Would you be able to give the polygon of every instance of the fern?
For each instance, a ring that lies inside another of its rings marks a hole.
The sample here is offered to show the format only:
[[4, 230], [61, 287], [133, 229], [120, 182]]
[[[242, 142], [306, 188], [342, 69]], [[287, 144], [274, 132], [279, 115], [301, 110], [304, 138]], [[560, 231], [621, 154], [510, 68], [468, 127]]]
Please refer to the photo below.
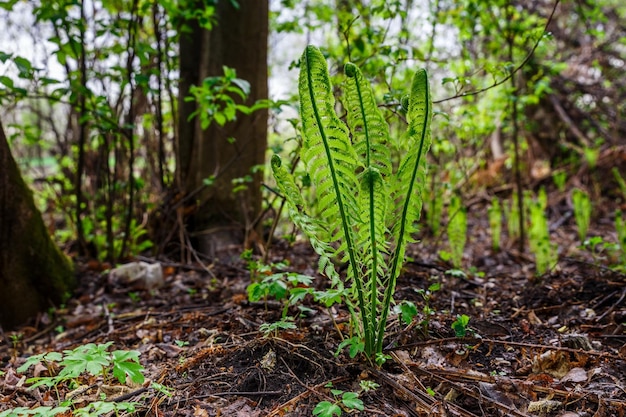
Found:
[[435, 181], [433, 177], [431, 181], [431, 185], [430, 198], [426, 200], [427, 207], [426, 208], [426, 221], [433, 235], [437, 236], [440, 230], [443, 212], [444, 192], [444, 186], [439, 181]]
[[513, 241], [520, 238], [521, 234], [519, 222], [520, 214], [518, 207], [518, 194], [514, 192], [511, 199], [510, 204], [504, 206], [505, 216], [507, 220], [507, 226], [508, 236], [511, 241]]
[[449, 212], [449, 218], [447, 230], [449, 243], [451, 252], [452, 265], [457, 269], [461, 267], [464, 250], [466, 242], [467, 228], [467, 216], [465, 208], [462, 205], [460, 196], [454, 196], [451, 200], [448, 212]]
[[574, 207], [575, 221], [578, 228], [578, 234], [582, 244], [585, 240], [591, 219], [591, 213], [592, 209], [589, 194], [579, 188], [575, 188], [572, 193], [572, 199]]
[[618, 240], [618, 244], [621, 255], [621, 262], [624, 267], [626, 267], [626, 219], [622, 217], [622, 213], [619, 209], [615, 213], [615, 226], [617, 234]]
[[532, 199], [529, 194], [528, 201], [530, 225], [528, 237], [529, 237], [529, 246], [535, 257], [536, 269], [537, 275], [542, 275], [557, 265], [558, 259], [557, 247], [550, 240], [548, 221], [545, 210], [547, 206], [547, 196], [545, 189], [541, 189], [536, 199]]
[[488, 214], [491, 233], [492, 241], [492, 247], [495, 251], [499, 250], [500, 246], [500, 242], [502, 226], [502, 211], [499, 199], [493, 196], [491, 204], [488, 209]]
[[[309, 45], [303, 53], [300, 64], [299, 88], [303, 138], [301, 157], [317, 193], [317, 207], [307, 207], [292, 176], [276, 154], [272, 159], [272, 168], [279, 188], [286, 199], [290, 217], [310, 240], [313, 248], [320, 256], [320, 271], [329, 277], [334, 288], [332, 300], [338, 292], [343, 296], [358, 326], [354, 329], [363, 341], [362, 348], [369, 357], [381, 354], [387, 316], [406, 249], [421, 213], [424, 175], [424, 157], [430, 146], [430, 123], [432, 108], [426, 72], [421, 70], [416, 73], [408, 101], [409, 126], [407, 136], [410, 150], [401, 162], [396, 173], [392, 168], [388, 125], [377, 106], [370, 84], [354, 64], [348, 63], [345, 67], [346, 80], [343, 104], [347, 111], [347, 126], [337, 116], [334, 110], [335, 103], [325, 58], [317, 48]], [[347, 262], [349, 288], [345, 289], [331, 261]]]
[[[377, 106], [370, 84], [354, 64], [349, 63], [344, 67], [347, 78], [345, 94], [345, 105], [348, 112], [347, 123], [353, 135], [352, 142], [360, 163], [364, 167], [363, 172], [359, 175], [360, 185], [358, 207], [366, 212], [362, 213], [366, 221], [361, 222], [356, 242], [362, 267], [359, 272], [363, 280], [365, 304], [361, 307], [369, 318], [365, 321], [370, 327], [368, 333], [372, 334], [376, 331], [375, 324], [380, 313], [379, 308], [380, 297], [379, 288], [384, 287], [385, 283], [378, 280], [384, 279], [387, 269], [385, 258], [388, 248], [386, 240], [385, 242], [387, 211], [391, 203], [384, 179], [390, 177], [392, 172], [390, 152], [388, 146], [389, 128]], [[366, 349], [371, 349], [366, 340]]]

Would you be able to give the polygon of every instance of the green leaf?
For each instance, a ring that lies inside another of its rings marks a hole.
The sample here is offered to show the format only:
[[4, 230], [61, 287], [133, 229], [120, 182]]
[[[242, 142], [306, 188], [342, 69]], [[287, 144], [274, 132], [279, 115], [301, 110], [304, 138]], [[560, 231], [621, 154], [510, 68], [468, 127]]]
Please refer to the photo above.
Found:
[[[389, 281], [385, 289], [383, 305], [389, 307], [395, 288], [395, 283], [404, 260], [406, 246], [408, 242], [412, 241], [412, 234], [417, 231], [416, 221], [420, 218], [423, 200], [423, 193], [425, 178], [425, 156], [431, 145], [430, 126], [432, 115], [432, 99], [429, 86], [427, 73], [424, 69], [420, 69], [414, 74], [409, 99], [407, 117], [409, 124], [407, 133], [408, 151], [400, 163], [391, 192], [391, 201], [400, 202], [390, 216], [391, 231], [395, 246], [390, 263]], [[382, 309], [381, 318], [378, 323], [376, 351], [381, 353], [388, 309]]]
[[275, 281], [270, 284], [268, 289], [269, 295], [272, 295], [275, 299], [280, 301], [281, 300], [287, 297], [287, 284], [282, 281], [278, 280], [276, 281]]
[[339, 345], [335, 354], [336, 357], [342, 349], [349, 346], [349, 354], [350, 358], [354, 358], [360, 353], [364, 352], [365, 346], [363, 340], [357, 336], [353, 336], [353, 337], [343, 340]]
[[251, 87], [249, 82], [245, 80], [237, 78], [233, 78], [231, 82], [239, 88], [243, 94], [242, 98], [243, 98], [247, 97], [250, 93], [251, 91]]
[[347, 408], [352, 409], [360, 410], [360, 411], [364, 410], [364, 405], [362, 400], [358, 398], [358, 394], [353, 392], [345, 392], [342, 397], [342, 402]]
[[5, 76], [0, 76], [0, 83], [11, 89], [14, 87], [14, 82], [12, 78]]
[[320, 50], [313, 46], [307, 46], [302, 56], [299, 83], [300, 110], [302, 122], [303, 140], [301, 156], [316, 188], [318, 216], [327, 226], [328, 234], [319, 238], [329, 244], [339, 243], [335, 254], [336, 258], [348, 260], [348, 274], [355, 286], [359, 305], [362, 309], [361, 316], [366, 342], [372, 338], [368, 335], [371, 331], [367, 314], [363, 287], [357, 260], [357, 246], [354, 229], [361, 217], [356, 198], [359, 188], [356, 172], [362, 166], [350, 141], [347, 128], [336, 115], [334, 107], [335, 100], [326, 61]]
[[326, 417], [341, 416], [342, 412], [339, 406], [328, 401], [323, 401], [319, 403], [316, 406], [313, 411], [313, 415], [321, 417]]
[[405, 325], [409, 325], [413, 320], [413, 318], [417, 315], [418, 311], [417, 307], [413, 302], [409, 301], [404, 301], [398, 306], [401, 313], [401, 318]]
[[113, 375], [122, 383], [126, 383], [126, 374], [135, 384], [143, 384], [144, 379], [143, 372], [144, 369], [139, 362], [139, 352], [135, 350], [117, 350], [113, 352]]
[[25, 58], [18, 56], [13, 59], [13, 60], [18, 69], [21, 78], [32, 78], [32, 65], [30, 61]]
[[113, 375], [117, 378], [120, 383], [125, 383], [127, 374], [131, 381], [137, 384], [143, 384], [145, 379], [142, 372], [144, 369], [142, 365], [138, 363], [131, 361], [123, 361], [119, 362], [115, 361], [113, 368]]
[[455, 332], [456, 337], [457, 337], [461, 338], [466, 336], [467, 330], [467, 326], [468, 324], [470, 319], [468, 315], [462, 314], [464, 315], [457, 315], [457, 319], [453, 322], [451, 326], [452, 328]]
[[45, 86], [48, 85], [57, 84], [61, 82], [59, 80], [47, 77], [42, 77], [38, 80]]
[[308, 295], [313, 293], [313, 289], [311, 288], [306, 288], [298, 287], [290, 290], [289, 303], [289, 305], [294, 305], [300, 302]]
[[262, 298], [266, 295], [265, 294], [262, 287], [260, 283], [251, 283], [247, 288], [248, 297], [249, 301], [253, 302], [257, 302]]

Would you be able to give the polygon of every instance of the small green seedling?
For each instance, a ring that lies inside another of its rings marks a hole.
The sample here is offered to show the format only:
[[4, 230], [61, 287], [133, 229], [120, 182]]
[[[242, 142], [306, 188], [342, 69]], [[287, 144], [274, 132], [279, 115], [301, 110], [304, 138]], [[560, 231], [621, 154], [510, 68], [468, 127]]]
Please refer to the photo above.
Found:
[[342, 416], [342, 407], [349, 411], [357, 410], [362, 412], [364, 408], [363, 400], [359, 399], [359, 394], [354, 392], [347, 392], [337, 389], [333, 389], [333, 385], [330, 381], [326, 386], [330, 391], [334, 398], [334, 402], [328, 401], [323, 401], [317, 404], [313, 411], [313, 416], [325, 417]]
[[465, 337], [467, 334], [470, 317], [464, 314], [462, 315], [457, 315], [456, 319], [451, 326], [455, 333], [456, 337], [461, 338]]

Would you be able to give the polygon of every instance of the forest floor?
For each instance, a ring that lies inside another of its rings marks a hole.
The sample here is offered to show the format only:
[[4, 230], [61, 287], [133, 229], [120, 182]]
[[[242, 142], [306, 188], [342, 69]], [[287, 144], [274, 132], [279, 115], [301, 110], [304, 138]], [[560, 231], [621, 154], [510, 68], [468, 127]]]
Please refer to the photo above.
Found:
[[[351, 359], [346, 351], [334, 353], [348, 330], [348, 312], [341, 307], [325, 308], [306, 297], [304, 313], [292, 308], [297, 329], [265, 334], [259, 331], [260, 325], [280, 320], [283, 305], [277, 301], [249, 302], [246, 291], [251, 279], [246, 262], [240, 259], [241, 248], [234, 248], [219, 261], [205, 267], [162, 262], [166, 272], [165, 285], [153, 291], [130, 288], [83, 264], [80, 291], [64, 308], [42, 316], [36, 325], [24, 327], [15, 333], [1, 335], [0, 411], [16, 407], [54, 406], [71, 391], [77, 405], [76, 387], [80, 387], [81, 402], [106, 398], [110, 401], [137, 401], [138, 415], [166, 417], [185, 416], [309, 416], [321, 401], [338, 402], [343, 397], [335, 390], [358, 393], [365, 410], [350, 410], [340, 403], [344, 415], [381, 416], [626, 416], [626, 274], [610, 269], [599, 257], [578, 248], [574, 218], [567, 218], [555, 233], [561, 250], [557, 269], [537, 278], [532, 258], [507, 245], [493, 252], [485, 210], [479, 203], [471, 210], [469, 238], [465, 256], [466, 276], [450, 272], [451, 267], [438, 259], [437, 251], [446, 245], [430, 237], [410, 248], [411, 259], [399, 277], [395, 299], [414, 301], [420, 313], [408, 327], [395, 316], [389, 322], [384, 351], [390, 357], [382, 367], [372, 366], [360, 357]], [[81, 377], [53, 388], [27, 389], [24, 376], [45, 375], [49, 370], [40, 367], [21, 373], [16, 370], [31, 354], [72, 349], [83, 344], [113, 342], [112, 349], [138, 350], [147, 380], [142, 386], [120, 385], [110, 378]], [[306, 243], [277, 242], [271, 249], [270, 262], [289, 261], [289, 270], [316, 276], [316, 257]], [[608, 237], [613, 233], [608, 215], [595, 217], [590, 235]], [[466, 338], [457, 338], [450, 324], [461, 314], [470, 316]], [[557, 219], [571, 211], [565, 200], [550, 209]], [[150, 382], [162, 384], [171, 394], [152, 388]], [[434, 283], [440, 283], [440, 289], [420, 294]], [[326, 281], [319, 276], [312, 285], [322, 288]]]

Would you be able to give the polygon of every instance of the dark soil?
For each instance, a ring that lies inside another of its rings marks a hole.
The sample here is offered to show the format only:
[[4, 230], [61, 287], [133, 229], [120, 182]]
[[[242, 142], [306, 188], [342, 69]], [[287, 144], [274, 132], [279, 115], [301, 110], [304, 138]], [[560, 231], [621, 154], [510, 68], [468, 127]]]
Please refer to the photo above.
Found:
[[[62, 351], [87, 343], [113, 342], [114, 349], [138, 349], [148, 380], [143, 387], [128, 386], [124, 394], [108, 396], [109, 400], [138, 401], [138, 416], [308, 416], [320, 401], [336, 401], [330, 388], [359, 392], [366, 409], [360, 412], [344, 409], [344, 414], [370, 416], [626, 416], [626, 275], [605, 266], [612, 262], [576, 248], [574, 220], [568, 219], [555, 231], [561, 251], [558, 269], [537, 278], [530, 255], [516, 253], [513, 243], [499, 251], [492, 251], [483, 207], [473, 211], [466, 254], [467, 276], [449, 273], [450, 266], [438, 261], [438, 239], [426, 236], [409, 253], [413, 260], [407, 264], [398, 282], [396, 300], [413, 300], [421, 312], [408, 327], [393, 316], [389, 324], [385, 351], [390, 359], [379, 369], [360, 357], [351, 359], [345, 351], [334, 354], [340, 341], [349, 333], [347, 311], [340, 307], [325, 308], [306, 298], [304, 303], [310, 310], [298, 316], [296, 329], [263, 336], [258, 326], [279, 320], [283, 306], [277, 301], [250, 303], [245, 290], [251, 279], [244, 262], [238, 259], [239, 247], [209, 266], [176, 264], [162, 261], [167, 275], [164, 287], [151, 291], [129, 288], [97, 271], [98, 265], [85, 264], [81, 273], [81, 291], [66, 307], [40, 317], [37, 323], [1, 337], [0, 411], [20, 406], [56, 405], [68, 393], [69, 387], [26, 389], [23, 376], [15, 370], [32, 354], [47, 351]], [[314, 275], [316, 258], [305, 242], [291, 246], [282, 241], [272, 247], [272, 261], [289, 260], [291, 270]], [[450, 326], [459, 313], [470, 316], [468, 337], [458, 339]], [[611, 239], [610, 221], [604, 217], [596, 219], [590, 234]], [[436, 282], [442, 287], [431, 294], [428, 303], [433, 314], [424, 315], [425, 299], [418, 291]], [[92, 386], [85, 394], [97, 397], [105, 381], [86, 378], [75, 383]], [[361, 392], [360, 381], [374, 381], [379, 388]], [[152, 381], [171, 389], [171, 397], [150, 387]], [[550, 222], [558, 221], [564, 214], [555, 209]], [[326, 282], [320, 277], [314, 283], [321, 288]]]

